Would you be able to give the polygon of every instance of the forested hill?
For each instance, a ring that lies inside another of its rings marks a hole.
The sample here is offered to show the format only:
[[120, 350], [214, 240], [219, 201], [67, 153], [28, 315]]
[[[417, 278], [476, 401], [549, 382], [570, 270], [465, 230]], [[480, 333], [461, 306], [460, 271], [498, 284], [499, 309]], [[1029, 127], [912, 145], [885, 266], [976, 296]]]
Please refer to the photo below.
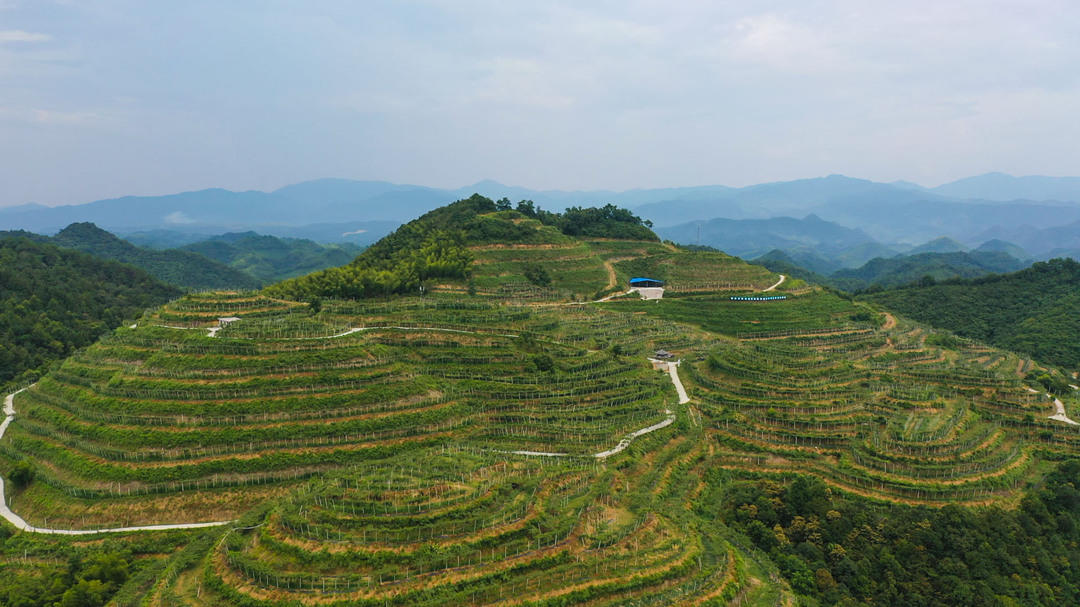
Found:
[[50, 362], [66, 357], [75, 349], [89, 345], [106, 332], [120, 325], [123, 320], [138, 317], [147, 308], [154, 307], [180, 294], [179, 290], [158, 281], [141, 269], [24, 238], [0, 239], [0, 383], [43, 368]]
[[876, 285], [883, 288], [894, 287], [918, 282], [928, 276], [935, 281], [957, 278], [975, 278], [995, 273], [1014, 272], [1024, 268], [1027, 264], [1006, 253], [998, 251], [980, 251], [932, 252], [912, 254], [890, 258], [875, 258], [859, 268], [838, 270], [830, 275], [830, 282], [838, 288], [848, 291], [855, 291]]
[[858, 268], [841, 269], [826, 273], [814, 270], [806, 260], [809, 255], [793, 256], [786, 251], [774, 250], [764, 256], [754, 259], [752, 263], [763, 265], [771, 270], [819, 284], [850, 292], [903, 286], [921, 281], [940, 281], [958, 278], [978, 278], [989, 274], [1013, 272], [1023, 269], [1028, 264], [1002, 251], [981, 251], [938, 253], [924, 253], [874, 258]]
[[470, 197], [433, 210], [402, 226], [367, 249], [347, 266], [332, 268], [280, 283], [267, 288], [268, 294], [295, 299], [308, 299], [321, 296], [357, 298], [413, 292], [431, 281], [467, 281], [472, 274], [473, 251], [469, 248], [488, 244], [511, 245], [557, 245], [571, 243], [579, 239], [607, 239], [658, 242], [659, 238], [648, 228], [652, 225], [627, 211], [609, 204], [599, 208], [570, 207], [563, 213], [546, 212], [530, 201], [520, 201], [515, 207], [505, 198], [497, 201], [475, 194]]
[[1054, 259], [1014, 273], [967, 280], [954, 280], [933, 284], [925, 283], [864, 295], [864, 299], [877, 303], [910, 317], [1001, 347], [1029, 354], [1044, 361], [1075, 368], [1080, 365], [1080, 307], [1080, 264], [1071, 259]]
[[250, 275], [266, 284], [330, 267], [343, 265], [352, 261], [361, 251], [360, 247], [350, 244], [323, 245], [311, 240], [295, 238], [285, 238], [258, 234], [254, 232], [228, 233], [181, 247], [180, 249], [197, 253]]
[[59, 246], [75, 249], [101, 258], [127, 263], [142, 268], [161, 281], [178, 286], [199, 289], [232, 288], [257, 288], [260, 282], [249, 275], [192, 251], [178, 250], [157, 250], [141, 248], [121, 239], [91, 223], [73, 223], [58, 233], [49, 241]]

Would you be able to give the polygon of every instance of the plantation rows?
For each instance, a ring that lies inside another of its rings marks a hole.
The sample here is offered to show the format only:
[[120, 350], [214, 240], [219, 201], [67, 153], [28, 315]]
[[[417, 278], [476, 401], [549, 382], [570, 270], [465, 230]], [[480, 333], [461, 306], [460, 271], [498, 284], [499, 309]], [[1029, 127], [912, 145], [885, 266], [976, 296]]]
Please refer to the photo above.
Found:
[[[9, 460], [29, 459], [40, 483], [73, 496], [96, 498], [182, 494], [201, 501], [200, 492], [271, 482], [295, 483], [345, 466], [441, 444], [475, 444], [494, 451], [526, 449], [588, 456], [612, 448], [627, 434], [662, 421], [676, 398], [668, 378], [651, 370], [643, 357], [632, 357], [515, 335], [557, 321], [558, 311], [498, 308], [480, 300], [466, 306], [441, 300], [362, 305], [329, 301], [319, 313], [282, 304], [274, 315], [267, 312], [273, 302], [225, 294], [220, 302], [202, 294], [171, 303], [133, 329], [125, 328], [69, 360], [15, 400], [19, 416], [0, 446]], [[236, 314], [239, 318], [213, 338], [204, 332], [154, 327], [161, 315], [197, 314], [206, 311]], [[559, 325], [559, 337], [579, 341], [604, 312], [590, 311]], [[655, 320], [618, 324], [636, 340], [651, 340], [673, 331]], [[327, 339], [318, 337], [342, 327], [376, 324], [385, 327]], [[304, 339], [271, 337], [276, 326], [302, 328]], [[444, 325], [454, 321], [454, 327], [425, 327], [427, 311]], [[347, 317], [349, 309], [376, 312], [378, 316]]]
[[[1005, 495], [1026, 481], [1035, 463], [1031, 447], [1061, 451], [1080, 445], [1080, 433], [1061, 424], [1038, 419], [1050, 414], [1046, 399], [1029, 391], [1014, 374], [1017, 363], [1004, 357], [987, 357], [987, 351], [964, 342], [949, 356], [934, 347], [894, 349], [882, 331], [783, 331], [748, 333], [741, 342], [722, 342], [685, 370], [698, 391], [702, 411], [713, 419], [710, 432], [727, 453], [721, 460], [728, 466], [754, 461], [775, 472], [797, 470], [817, 474], [838, 487], [877, 498], [928, 503], [982, 501]], [[770, 460], [762, 452], [776, 454]]]

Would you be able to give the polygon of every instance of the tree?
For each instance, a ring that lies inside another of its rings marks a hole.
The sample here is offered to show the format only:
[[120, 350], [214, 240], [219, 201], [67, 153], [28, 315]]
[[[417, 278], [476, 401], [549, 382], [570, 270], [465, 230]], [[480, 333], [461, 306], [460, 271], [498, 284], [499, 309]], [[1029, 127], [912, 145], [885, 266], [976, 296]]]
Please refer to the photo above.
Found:
[[32, 481], [35, 475], [35, 470], [32, 463], [28, 460], [24, 459], [17, 462], [14, 466], [10, 475], [13, 484], [18, 488], [23, 488], [29, 485]]

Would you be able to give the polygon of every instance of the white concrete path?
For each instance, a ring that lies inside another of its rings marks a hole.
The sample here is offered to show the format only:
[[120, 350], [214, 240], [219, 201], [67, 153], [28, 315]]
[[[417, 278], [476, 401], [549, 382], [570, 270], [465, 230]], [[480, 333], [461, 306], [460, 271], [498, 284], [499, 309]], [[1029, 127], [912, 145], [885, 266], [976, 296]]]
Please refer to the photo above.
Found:
[[773, 291], [783, 283], [786, 278], [784, 274], [779, 274], [779, 279], [776, 283], [769, 287], [763, 290], [764, 292]]
[[1054, 402], [1056, 410], [1056, 414], [1049, 417], [1049, 419], [1063, 422], [1072, 425], [1080, 425], [1080, 423], [1073, 420], [1068, 417], [1063, 403], [1059, 398], [1055, 398]]
[[[660, 422], [633, 432], [624, 437], [614, 448], [592, 455], [597, 459], [604, 459], [625, 450], [635, 438], [645, 435], [668, 426], [675, 422], [676, 416], [671, 410], [665, 409], [666, 418]], [[677, 391], [679, 398], [679, 404], [685, 404], [690, 400], [678, 375], [677, 369], [681, 361], [672, 362], [649, 358], [650, 362], [657, 364], [659, 368], [667, 371]], [[571, 457], [571, 454], [565, 453], [518, 450], [516, 451], [497, 451], [517, 455], [555, 457]]]
[[[669, 410], [665, 410], [666, 418], [660, 422], [633, 432], [627, 435], [614, 448], [594, 454], [591, 456], [598, 459], [605, 459], [626, 449], [632, 442], [636, 438], [671, 425], [675, 420], [675, 415]], [[573, 457], [570, 453], [544, 452], [523, 450], [505, 451], [499, 450], [495, 452], [517, 455], [530, 456], [559, 457]]]
[[[57, 529], [37, 527], [29, 524], [25, 520], [10, 509], [7, 504], [4, 481], [0, 476], [0, 516], [20, 530], [35, 533], [61, 535], [91, 535], [101, 533], [124, 533], [142, 531], [173, 530], [201, 528], [219, 526], [227, 524], [232, 521], [220, 521], [201, 523], [167, 524], [96, 529]], [[0, 440], [15, 417], [14, 396], [26, 388], [5, 396], [3, 411], [5, 415], [4, 421], [0, 423]]]

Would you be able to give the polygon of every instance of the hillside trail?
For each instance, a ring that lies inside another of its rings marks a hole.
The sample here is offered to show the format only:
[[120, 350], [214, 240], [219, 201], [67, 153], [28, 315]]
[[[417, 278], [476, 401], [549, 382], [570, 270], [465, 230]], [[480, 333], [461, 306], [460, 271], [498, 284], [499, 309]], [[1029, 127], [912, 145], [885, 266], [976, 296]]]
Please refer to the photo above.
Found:
[[896, 326], [897, 322], [895, 318], [892, 314], [885, 312], [884, 315], [886, 320], [882, 327], [882, 330], [890, 330]]
[[[96, 529], [57, 529], [37, 527], [28, 523], [8, 507], [5, 490], [4, 479], [0, 476], [0, 516], [22, 531], [45, 534], [66, 535], [89, 535], [101, 533], [122, 533], [142, 531], [189, 529], [219, 526], [227, 524], [231, 521], [220, 521], [200, 523], [166, 524]], [[0, 440], [15, 417], [14, 396], [27, 388], [23, 388], [5, 397], [3, 410], [6, 417], [0, 425]]]
[[[162, 524], [93, 529], [61, 529], [38, 527], [30, 524], [8, 507], [3, 476], [0, 476], [0, 516], [20, 530], [32, 533], [60, 535], [90, 535], [102, 533], [128, 533], [132, 532], [192, 529], [223, 526], [234, 521], [218, 521], [195, 523]], [[666, 418], [657, 423], [627, 434], [614, 448], [592, 455], [598, 459], [604, 459], [623, 451], [637, 438], [669, 426], [675, 422], [676, 416], [670, 409], [664, 409]], [[685, 404], [690, 400], [678, 376], [677, 368], [680, 361], [672, 362], [649, 360], [655, 363], [660, 363], [665, 367], [678, 394], [680, 404]], [[6, 417], [0, 424], [0, 440], [15, 417], [14, 396], [28, 388], [23, 388], [5, 397], [3, 411]], [[525, 451], [501, 451], [509, 454], [533, 456], [570, 457], [569, 453], [560, 453]], [[333, 337], [339, 337], [368, 329], [366, 328], [354, 328]], [[463, 333], [470, 333], [470, 331], [443, 329], [441, 330]], [[394, 327], [401, 329], [411, 329], [420, 330], [419, 328]]]
[[[605, 459], [626, 449], [634, 439], [666, 427], [674, 423], [676, 416], [669, 408], [663, 411], [667, 417], [662, 421], [642, 429], [632, 432], [624, 437], [614, 448], [597, 453], [592, 456], [597, 459]], [[650, 362], [660, 365], [660, 370], [666, 370], [679, 396], [679, 404], [687, 404], [690, 400], [678, 375], [677, 368], [681, 361], [669, 362], [648, 358]], [[568, 453], [528, 451], [522, 450], [499, 452], [517, 455], [556, 457], [573, 457]]]
[[1055, 398], [1054, 403], [1056, 411], [1056, 414], [1049, 417], [1049, 419], [1060, 421], [1070, 425], [1076, 425], [1080, 426], [1080, 423], [1073, 420], [1068, 417], [1063, 403], [1059, 398]]
[[786, 280], [786, 276], [782, 274], [779, 274], [779, 279], [776, 283], [769, 287], [763, 290], [763, 292], [767, 292], [775, 290], [778, 287]]

